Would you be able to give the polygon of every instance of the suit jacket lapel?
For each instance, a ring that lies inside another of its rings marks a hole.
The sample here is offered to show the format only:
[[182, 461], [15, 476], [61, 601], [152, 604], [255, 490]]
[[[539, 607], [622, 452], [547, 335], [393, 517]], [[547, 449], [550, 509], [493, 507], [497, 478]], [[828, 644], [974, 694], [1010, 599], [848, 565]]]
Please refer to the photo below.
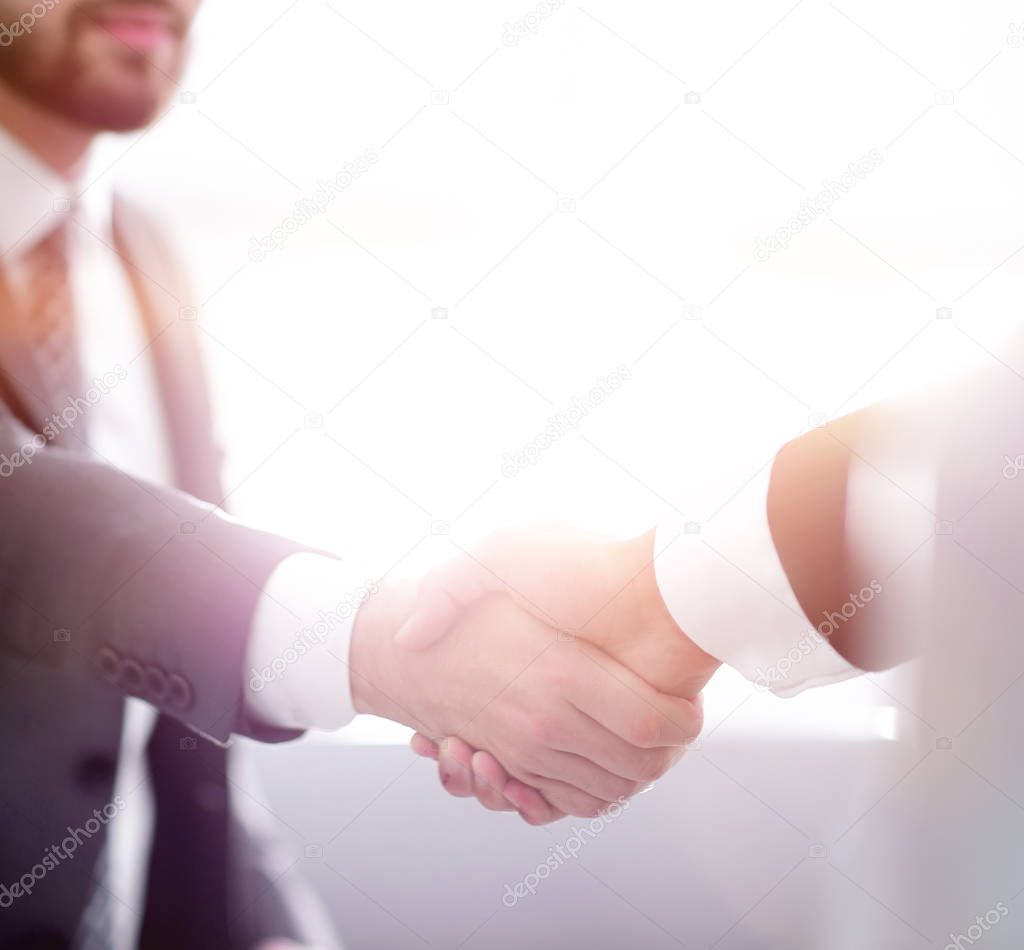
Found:
[[139, 359], [152, 359], [175, 465], [177, 486], [195, 496], [215, 504], [222, 500], [220, 476], [220, 452], [214, 439], [211, 406], [196, 333], [195, 312], [187, 289], [171, 256], [148, 221], [125, 201], [115, 198], [113, 218], [114, 243], [135, 293], [151, 347]]

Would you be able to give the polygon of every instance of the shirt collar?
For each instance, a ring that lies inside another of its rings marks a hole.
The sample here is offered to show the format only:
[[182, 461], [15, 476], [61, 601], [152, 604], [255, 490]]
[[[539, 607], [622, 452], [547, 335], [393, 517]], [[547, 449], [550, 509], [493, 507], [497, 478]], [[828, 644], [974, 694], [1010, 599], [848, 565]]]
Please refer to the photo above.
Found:
[[109, 233], [112, 201], [112, 194], [105, 176], [98, 171], [92, 155], [83, 165], [82, 171], [73, 179], [63, 178], [0, 124], [0, 207], [5, 208], [0, 218], [0, 263], [14, 263], [70, 216], [99, 236]]

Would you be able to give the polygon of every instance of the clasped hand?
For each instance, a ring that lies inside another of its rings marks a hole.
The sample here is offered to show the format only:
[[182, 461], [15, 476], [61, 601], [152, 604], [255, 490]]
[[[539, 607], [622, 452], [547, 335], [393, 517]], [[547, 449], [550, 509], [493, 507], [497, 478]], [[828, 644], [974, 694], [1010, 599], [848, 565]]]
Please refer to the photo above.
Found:
[[663, 605], [654, 577], [651, 535], [626, 542], [608, 542], [555, 529], [501, 533], [426, 576], [417, 589], [387, 586], [361, 609], [351, 645], [351, 682], [356, 708], [403, 722], [418, 730], [413, 749], [438, 759], [441, 780], [454, 795], [475, 795], [487, 808], [519, 811], [528, 822], [541, 823], [570, 814], [592, 818], [614, 801], [632, 796], [671, 768], [701, 729], [699, 691], [719, 664], [684, 636]]

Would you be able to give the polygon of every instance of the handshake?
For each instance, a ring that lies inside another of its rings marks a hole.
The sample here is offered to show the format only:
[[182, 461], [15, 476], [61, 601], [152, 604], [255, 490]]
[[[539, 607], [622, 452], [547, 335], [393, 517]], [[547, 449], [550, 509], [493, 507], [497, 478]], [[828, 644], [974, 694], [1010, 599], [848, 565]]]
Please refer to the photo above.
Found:
[[350, 646], [350, 679], [355, 710], [390, 718], [415, 728], [414, 751], [438, 759], [441, 781], [454, 796], [475, 796], [490, 810], [515, 810], [532, 825], [571, 815], [594, 817], [614, 802], [634, 795], [676, 763], [702, 726], [699, 693], [720, 663], [693, 643], [674, 622], [658, 591], [653, 562], [654, 532], [629, 541], [607, 541], [561, 530], [505, 531], [424, 577], [417, 589], [401, 584], [384, 585], [359, 611]]

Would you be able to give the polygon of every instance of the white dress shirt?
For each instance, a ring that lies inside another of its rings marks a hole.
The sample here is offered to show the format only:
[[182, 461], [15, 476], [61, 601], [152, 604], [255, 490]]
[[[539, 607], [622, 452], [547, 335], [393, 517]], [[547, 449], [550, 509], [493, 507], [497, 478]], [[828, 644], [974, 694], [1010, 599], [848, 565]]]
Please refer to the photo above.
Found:
[[733, 668], [760, 687], [781, 696], [790, 696], [810, 687], [858, 676], [860, 671], [847, 662], [828, 642], [829, 622], [823, 618], [817, 627], [811, 624], [798, 603], [780, 561], [768, 525], [767, 502], [771, 468], [770, 464], [745, 486], [713, 520], [700, 525], [670, 519], [658, 527], [655, 544], [655, 571], [659, 589], [674, 620], [700, 648]]

